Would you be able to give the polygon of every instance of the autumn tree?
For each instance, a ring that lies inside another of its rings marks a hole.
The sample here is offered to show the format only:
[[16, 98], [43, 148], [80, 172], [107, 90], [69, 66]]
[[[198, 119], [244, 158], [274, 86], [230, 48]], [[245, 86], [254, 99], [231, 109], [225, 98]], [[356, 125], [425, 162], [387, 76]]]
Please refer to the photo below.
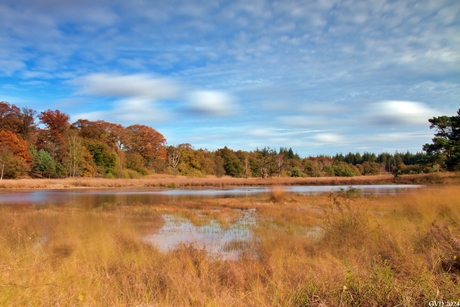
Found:
[[21, 109], [15, 105], [11, 105], [6, 102], [0, 102], [0, 130], [7, 130], [12, 132], [21, 136], [24, 141], [32, 142], [32, 140], [36, 131], [37, 127], [35, 120], [36, 111], [26, 107]]
[[304, 171], [306, 175], [312, 177], [329, 176], [333, 175], [333, 171], [332, 166], [334, 162], [333, 159], [327, 156], [319, 156], [315, 157], [309, 157], [302, 160], [302, 164]]
[[101, 120], [95, 121], [91, 121], [84, 119], [80, 119], [70, 125], [78, 131], [79, 135], [83, 138], [89, 139], [93, 139], [105, 142], [109, 146], [115, 148], [122, 149], [125, 139], [125, 128], [121, 125], [108, 122]]
[[265, 147], [262, 149], [256, 149], [255, 153], [257, 157], [257, 166], [259, 170], [259, 173], [262, 178], [265, 178], [269, 176], [273, 176], [273, 174], [278, 173], [278, 172], [280, 165], [276, 160], [277, 153], [275, 149], [270, 149], [270, 147]]
[[167, 147], [167, 159], [168, 165], [172, 168], [173, 168], [175, 174], [177, 174], [177, 168], [179, 164], [182, 160], [182, 156], [183, 152], [186, 148], [192, 148], [191, 144], [185, 143], [184, 144], [180, 144], [176, 146], [171, 145]]
[[26, 141], [30, 144], [34, 143], [34, 139], [36, 134], [37, 129], [37, 125], [35, 122], [35, 117], [37, 112], [35, 110], [25, 107], [24, 107], [21, 112], [19, 116], [20, 121], [19, 123], [18, 132], [23, 138]]
[[207, 151], [209, 150], [197, 149], [199, 150], [195, 150], [195, 156], [196, 158], [199, 162], [200, 167], [200, 171], [202, 175], [211, 175], [215, 174], [216, 167], [215, 164], [215, 153], [213, 152]]
[[214, 155], [214, 164], [215, 168], [214, 172], [217, 177], [221, 177], [226, 174], [224, 167], [224, 162], [223, 158], [219, 155]]
[[116, 174], [119, 178], [123, 177], [123, 167], [126, 166], [124, 146], [127, 140], [127, 131], [122, 125], [108, 122], [101, 120], [95, 121], [91, 121], [84, 119], [79, 119], [71, 125], [72, 129], [78, 131], [80, 137], [81, 137], [85, 140], [97, 140], [107, 145], [110, 150], [116, 153], [117, 158], [116, 169]]
[[153, 164], [154, 161], [159, 160], [166, 160], [166, 152], [165, 148], [166, 140], [163, 135], [154, 129], [150, 127], [143, 125], [133, 125], [126, 128], [126, 143], [124, 147], [125, 151], [137, 153], [144, 159], [145, 166], [148, 167]]
[[7, 178], [16, 178], [20, 176], [25, 174], [28, 169], [28, 166], [31, 160], [28, 150], [26, 142], [19, 136], [12, 132], [7, 130], [0, 130], [0, 158], [2, 166], [3, 175]]
[[250, 155], [248, 152], [240, 150], [239, 149], [236, 153], [236, 154], [238, 158], [241, 162], [243, 169], [243, 174], [245, 178], [248, 178], [250, 175], [250, 164], [249, 159], [250, 161]]
[[127, 151], [125, 160], [126, 168], [134, 171], [143, 176], [144, 176], [148, 174], [148, 170], [146, 169], [145, 162], [144, 158], [138, 153], [136, 152], [128, 152]]
[[379, 163], [375, 162], [364, 161], [360, 166], [360, 172], [364, 175], [377, 175], [380, 173], [380, 169], [381, 167]]
[[78, 176], [78, 171], [80, 167], [83, 163], [84, 148], [82, 140], [78, 134], [78, 132], [73, 129], [68, 131], [66, 139], [67, 141], [66, 147], [67, 149], [67, 159], [66, 159], [68, 166], [67, 168], [69, 172], [69, 177], [74, 177]]
[[46, 128], [41, 130], [39, 136], [39, 140], [38, 145], [39, 149], [43, 149], [52, 155], [53, 158], [58, 162], [62, 162], [65, 156], [66, 152], [66, 144], [65, 140], [67, 131], [69, 127], [68, 121], [70, 117], [66, 114], [61, 112], [58, 110], [55, 111], [49, 110], [40, 113], [38, 117], [41, 123], [45, 125]]
[[17, 106], [2, 101], [1, 103], [0, 101], [0, 130], [5, 130], [10, 131], [14, 133], [18, 133], [20, 122], [19, 118], [20, 110]]

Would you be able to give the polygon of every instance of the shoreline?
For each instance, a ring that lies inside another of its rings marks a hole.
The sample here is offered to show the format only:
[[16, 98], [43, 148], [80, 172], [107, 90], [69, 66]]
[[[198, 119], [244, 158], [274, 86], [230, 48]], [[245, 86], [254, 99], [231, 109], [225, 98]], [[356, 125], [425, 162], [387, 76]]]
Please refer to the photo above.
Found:
[[152, 175], [146, 178], [138, 179], [118, 179], [96, 178], [76, 178], [54, 179], [4, 179], [0, 181], [0, 190], [21, 189], [64, 189], [87, 188], [143, 188], [164, 187], [168, 188], [203, 187], [246, 186], [273, 186], [296, 185], [360, 185], [383, 184], [442, 184], [457, 181], [460, 177], [458, 173], [433, 173], [429, 174], [403, 175], [396, 177], [390, 174], [370, 176], [340, 177], [307, 177], [297, 178], [287, 177], [259, 178], [207, 177], [200, 178], [168, 175]]

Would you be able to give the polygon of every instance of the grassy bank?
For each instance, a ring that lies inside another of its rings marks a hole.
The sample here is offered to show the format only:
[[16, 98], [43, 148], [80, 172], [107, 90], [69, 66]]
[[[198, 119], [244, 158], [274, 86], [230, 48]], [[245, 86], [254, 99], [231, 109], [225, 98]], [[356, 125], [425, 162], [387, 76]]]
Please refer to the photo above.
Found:
[[[257, 196], [246, 198], [187, 201], [171, 204], [125, 207], [107, 204], [96, 208], [55, 207], [0, 207], [0, 306], [397, 306], [426, 306], [430, 300], [457, 301], [460, 297], [459, 279], [460, 275], [460, 190], [458, 184], [416, 191], [407, 195], [362, 197], [355, 191], [316, 196], [289, 195], [275, 189], [271, 196]], [[205, 252], [187, 245], [165, 254], [141, 240], [142, 236], [157, 231], [163, 224], [162, 213], [175, 214], [188, 218], [196, 224], [204, 224], [213, 219], [222, 224], [234, 222], [243, 209], [255, 207], [259, 222], [254, 228], [255, 239], [251, 244], [252, 252], [236, 261], [212, 260]]]
[[455, 173], [434, 173], [432, 174], [402, 175], [396, 178], [392, 175], [367, 176], [345, 177], [314, 177], [300, 178], [276, 177], [264, 179], [260, 178], [239, 178], [225, 177], [219, 178], [212, 176], [200, 178], [180, 176], [160, 175], [155, 175], [142, 179], [121, 179], [87, 178], [47, 179], [34, 179], [0, 180], [0, 189], [54, 189], [77, 188], [123, 188], [121, 187], [134, 188], [165, 187], [217, 187], [230, 186], [253, 185], [349, 185], [372, 184], [434, 184], [447, 183], [460, 179], [459, 175]]

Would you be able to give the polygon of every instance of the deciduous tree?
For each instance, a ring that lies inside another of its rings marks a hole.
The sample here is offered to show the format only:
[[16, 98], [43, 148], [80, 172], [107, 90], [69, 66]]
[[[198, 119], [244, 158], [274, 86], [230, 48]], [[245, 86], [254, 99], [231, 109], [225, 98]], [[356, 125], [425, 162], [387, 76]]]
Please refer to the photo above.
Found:
[[126, 128], [127, 133], [126, 142], [124, 149], [128, 151], [133, 152], [140, 154], [143, 158], [147, 167], [154, 161], [158, 159], [166, 160], [166, 152], [165, 148], [166, 140], [163, 135], [156, 130], [150, 127], [143, 125], [133, 125]]
[[171, 145], [167, 147], [167, 157], [168, 165], [173, 168], [175, 174], [177, 174], [177, 168], [182, 158], [182, 154], [185, 148], [191, 148], [191, 144], [185, 143], [187, 144], [180, 144], [176, 146]]
[[46, 126], [46, 129], [41, 129], [39, 137], [40, 141], [37, 146], [51, 154], [56, 161], [62, 162], [65, 156], [66, 152], [66, 143], [65, 141], [66, 133], [70, 125], [68, 124], [69, 117], [67, 114], [63, 113], [58, 110], [55, 111], [49, 110], [41, 112], [38, 116], [39, 120]]
[[26, 107], [21, 109], [14, 105], [10, 105], [9, 103], [5, 102], [0, 102], [0, 130], [7, 130], [19, 135], [26, 141], [31, 142], [32, 139], [36, 131], [37, 127], [35, 120], [36, 111]]
[[10, 131], [0, 130], [0, 151], [8, 150], [14, 155], [23, 159], [28, 162], [31, 160], [26, 142], [19, 136]]
[[17, 178], [23, 175], [25, 175], [28, 170], [29, 164], [31, 162], [31, 158], [28, 152], [27, 144], [20, 136], [10, 131], [0, 130], [0, 148], [1, 178]]

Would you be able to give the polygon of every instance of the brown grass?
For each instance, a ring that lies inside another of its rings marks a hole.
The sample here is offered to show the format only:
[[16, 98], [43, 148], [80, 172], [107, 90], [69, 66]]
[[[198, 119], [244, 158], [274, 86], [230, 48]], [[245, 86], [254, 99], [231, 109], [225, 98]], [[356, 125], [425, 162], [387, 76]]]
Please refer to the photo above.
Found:
[[[285, 194], [275, 202], [269, 194], [243, 198], [208, 199], [160, 205], [123, 207], [114, 205], [89, 209], [65, 207], [0, 207], [0, 306], [427, 306], [430, 301], [456, 301], [460, 296], [459, 280], [460, 276], [460, 190], [458, 185], [432, 187], [403, 195], [362, 197], [352, 193], [339, 192], [328, 195], [304, 196]], [[255, 239], [252, 245], [254, 253], [235, 261], [212, 260], [202, 251], [186, 245], [168, 253], [160, 253], [157, 249], [141, 240], [143, 235], [157, 231], [163, 224], [162, 213], [194, 217], [202, 224], [214, 219], [222, 223], [233, 223], [244, 208], [256, 208], [259, 223], [254, 228]]]
[[375, 184], [436, 184], [451, 183], [460, 181], [460, 175], [455, 173], [435, 173], [431, 174], [403, 175], [396, 178], [392, 175], [344, 177], [318, 177], [296, 178], [281, 177], [267, 178], [238, 178], [226, 177], [218, 178], [214, 176], [208, 176], [204, 178], [198, 178], [181, 176], [163, 175], [151, 175], [150, 177], [141, 179], [117, 179], [95, 178], [77, 178], [55, 179], [22, 179], [0, 180], [0, 189], [55, 189], [78, 188], [119, 188], [123, 187], [132, 188], [164, 187], [175, 188], [198, 187], [218, 187], [233, 186], [252, 185], [256, 186], [263, 185], [275, 186], [292, 185], [352, 185]]

